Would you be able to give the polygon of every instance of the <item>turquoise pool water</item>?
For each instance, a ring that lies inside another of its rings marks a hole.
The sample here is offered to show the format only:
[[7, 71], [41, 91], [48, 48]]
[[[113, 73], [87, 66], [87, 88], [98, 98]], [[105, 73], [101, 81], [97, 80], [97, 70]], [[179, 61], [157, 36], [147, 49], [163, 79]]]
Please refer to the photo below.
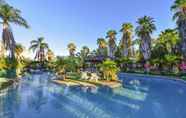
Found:
[[156, 77], [137, 76], [130, 74], [119, 74], [119, 78], [123, 80], [123, 87], [112, 90], [104, 87], [98, 88], [100, 89], [90, 90], [86, 88], [71, 88], [57, 85], [50, 82], [53, 76], [52, 74], [46, 73], [28, 75], [24, 77], [21, 83], [0, 92], [0, 118], [186, 118], [186, 86], [183, 82], [164, 79], [160, 79]]

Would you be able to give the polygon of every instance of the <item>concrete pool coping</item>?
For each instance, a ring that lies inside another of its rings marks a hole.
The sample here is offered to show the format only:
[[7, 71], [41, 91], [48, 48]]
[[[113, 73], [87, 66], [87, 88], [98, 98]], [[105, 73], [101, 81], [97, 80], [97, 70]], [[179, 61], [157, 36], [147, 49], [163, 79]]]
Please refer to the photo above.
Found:
[[121, 82], [117, 81], [118, 82], [114, 81], [116, 82], [112, 81], [96, 81], [98, 82], [94, 81], [90, 81], [80, 80], [64, 79], [66, 80], [52, 80], [52, 82], [63, 85], [68, 86], [81, 86], [85, 87], [96, 88], [100, 86], [105, 86], [113, 89], [116, 88], [120, 87], [122, 86]]

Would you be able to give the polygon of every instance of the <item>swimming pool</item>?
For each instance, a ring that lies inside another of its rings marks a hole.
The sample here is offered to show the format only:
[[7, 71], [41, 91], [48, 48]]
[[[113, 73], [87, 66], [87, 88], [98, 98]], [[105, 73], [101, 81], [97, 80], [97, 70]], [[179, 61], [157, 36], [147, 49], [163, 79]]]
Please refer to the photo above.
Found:
[[104, 87], [102, 87], [96, 90], [88, 90], [85, 88], [70, 88], [57, 85], [49, 82], [53, 75], [49, 73], [43, 73], [30, 75], [24, 77], [20, 84], [14, 86], [0, 92], [0, 118], [186, 118], [186, 84], [182, 82], [165, 79], [159, 79], [156, 77], [138, 76], [131, 74], [125, 74], [123, 73], [119, 74], [119, 78], [123, 80], [123, 87], [112, 90]]

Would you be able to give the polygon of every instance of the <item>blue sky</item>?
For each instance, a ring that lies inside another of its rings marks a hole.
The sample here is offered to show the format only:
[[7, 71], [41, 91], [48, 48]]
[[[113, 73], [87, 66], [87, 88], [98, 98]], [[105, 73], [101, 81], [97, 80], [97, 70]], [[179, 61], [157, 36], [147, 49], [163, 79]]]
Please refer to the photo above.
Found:
[[[137, 18], [142, 17], [140, 16], [148, 15], [154, 18], [156, 22], [157, 30], [154, 34], [154, 36], [157, 36], [161, 30], [168, 28], [174, 28], [176, 23], [172, 21], [172, 14], [170, 8], [174, 0], [6, 0], [12, 5], [20, 9], [24, 17], [28, 22], [31, 27], [30, 29], [26, 29], [16, 26], [12, 25], [12, 27], [16, 41], [23, 44], [27, 47], [29, 46], [31, 40], [36, 39], [41, 36], [44, 37], [49, 44], [50, 48], [58, 55], [68, 55], [67, 46], [68, 43], [72, 42], [76, 44], [79, 50], [82, 46], [87, 45], [92, 49], [97, 48], [96, 41], [98, 37], [105, 37], [106, 32], [110, 29], [114, 29], [119, 32], [122, 22], [131, 22], [135, 27]], [[118, 42], [120, 39], [120, 33], [117, 34]]]

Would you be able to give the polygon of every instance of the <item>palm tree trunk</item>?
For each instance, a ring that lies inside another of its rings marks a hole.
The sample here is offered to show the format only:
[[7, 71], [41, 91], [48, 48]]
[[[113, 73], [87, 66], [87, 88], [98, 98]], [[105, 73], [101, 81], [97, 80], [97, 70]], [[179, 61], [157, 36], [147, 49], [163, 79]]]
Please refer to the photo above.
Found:
[[99, 47], [99, 50], [100, 56], [105, 56], [105, 48]]
[[39, 60], [40, 62], [44, 62], [45, 58], [45, 52], [43, 48], [40, 48], [39, 55]]
[[186, 21], [184, 21], [180, 24], [179, 31], [181, 39], [181, 48], [182, 54], [184, 58], [184, 61], [186, 61]]
[[125, 58], [126, 57], [128, 56], [128, 51], [127, 40], [126, 33], [122, 38], [122, 43], [121, 41], [123, 50], [122, 53], [122, 54]]
[[34, 59], [37, 61], [39, 61], [39, 51], [37, 51]]
[[3, 34], [2, 35], [3, 43], [5, 47], [9, 52], [10, 50], [10, 55], [9, 53], [10, 59], [15, 59], [15, 47], [16, 43], [14, 39], [13, 34], [8, 24], [7, 23], [3, 23]]
[[127, 48], [123, 48], [123, 55], [124, 57], [128, 57], [128, 49]]
[[114, 58], [115, 57], [114, 52], [115, 54], [116, 48], [113, 46], [109, 46], [109, 57]]
[[142, 38], [144, 39], [140, 41], [142, 41], [141, 44], [141, 50], [145, 61], [145, 65], [144, 65], [146, 73], [147, 72], [151, 71], [150, 70], [150, 69], [149, 65], [150, 67], [148, 59], [149, 61], [151, 54], [151, 42], [150, 41], [151, 39], [149, 35], [147, 35]]
[[75, 51], [71, 50], [69, 52], [71, 57], [72, 56], [73, 57], [74, 56], [74, 52]]

